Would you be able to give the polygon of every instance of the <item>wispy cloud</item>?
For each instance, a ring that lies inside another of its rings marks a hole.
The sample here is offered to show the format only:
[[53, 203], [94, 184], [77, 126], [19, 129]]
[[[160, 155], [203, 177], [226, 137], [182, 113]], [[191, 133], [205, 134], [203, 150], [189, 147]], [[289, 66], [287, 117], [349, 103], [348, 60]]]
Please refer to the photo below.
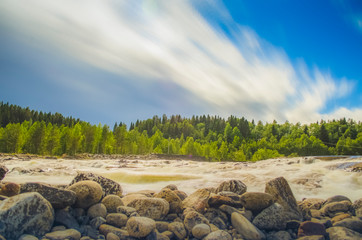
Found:
[[[32, 44], [47, 45], [62, 54], [101, 69], [125, 76], [130, 76], [141, 84], [148, 82], [160, 84], [170, 81], [196, 96], [207, 104], [206, 112], [224, 115], [241, 115], [251, 118], [266, 120], [315, 121], [325, 116], [320, 113], [330, 99], [347, 94], [352, 86], [350, 81], [334, 79], [327, 73], [322, 72], [316, 68], [312, 72], [304, 67], [296, 66], [291, 62], [283, 51], [275, 48], [262, 40], [249, 28], [232, 23], [232, 38], [210, 24], [189, 1], [155, 1], [149, 0], [143, 1], [69, 0], [57, 1], [35, 0], [19, 1], [5, 0], [0, 3], [0, 12], [2, 25], [17, 31], [21, 36], [34, 39]], [[327, 116], [338, 116], [342, 113], [347, 113], [362, 119], [361, 109], [350, 110], [341, 108]], [[222, 15], [224, 21], [232, 22], [231, 16], [216, 2], [211, 7]]]

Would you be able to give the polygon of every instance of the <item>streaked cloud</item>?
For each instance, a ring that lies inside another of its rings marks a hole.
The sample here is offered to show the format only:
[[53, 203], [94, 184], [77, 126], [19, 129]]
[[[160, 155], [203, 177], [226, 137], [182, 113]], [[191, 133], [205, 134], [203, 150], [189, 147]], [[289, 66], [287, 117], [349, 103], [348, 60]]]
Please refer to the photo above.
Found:
[[[315, 121], [327, 116], [333, 118], [345, 114], [362, 120], [362, 109], [347, 109], [342, 107], [329, 114], [320, 114], [330, 99], [346, 96], [351, 90], [354, 82], [344, 79], [334, 79], [331, 75], [316, 68], [311, 70], [301, 64], [294, 64], [282, 50], [274, 47], [264, 41], [251, 29], [236, 24], [223, 6], [218, 2], [205, 6], [220, 14], [221, 18], [230, 29], [230, 35], [226, 35], [223, 31], [210, 24], [190, 1], [155, 1], [69, 0], [57, 1], [35, 0], [3, 0], [0, 4], [1, 25], [16, 32], [21, 39], [33, 39], [25, 44], [50, 47], [54, 52], [103, 70], [117, 74], [121, 77], [125, 76], [140, 85], [152, 83], [161, 85], [170, 82], [184, 89], [198, 100], [204, 102], [205, 112], [226, 116], [231, 114], [269, 121], [276, 120], [280, 121], [284, 120], [306, 122]], [[96, 91], [96, 87], [83, 81], [74, 84], [74, 86]], [[60, 78], [49, 79], [56, 81]]]

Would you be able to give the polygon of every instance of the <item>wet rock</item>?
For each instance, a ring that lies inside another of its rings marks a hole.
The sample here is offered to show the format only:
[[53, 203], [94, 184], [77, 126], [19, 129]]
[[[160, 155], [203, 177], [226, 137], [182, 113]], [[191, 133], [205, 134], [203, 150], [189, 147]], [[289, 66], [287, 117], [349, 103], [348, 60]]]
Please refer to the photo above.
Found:
[[231, 221], [232, 225], [242, 237], [242, 238], [246, 240], [250, 240], [265, 239], [265, 235], [247, 219], [243, 216], [237, 212], [233, 212], [231, 216]]
[[101, 203], [105, 205], [106, 208], [108, 213], [116, 213], [117, 211], [117, 207], [122, 206], [124, 206], [122, 199], [119, 196], [111, 194], [106, 196], [102, 199]]
[[125, 227], [123, 226], [127, 226], [126, 225], [128, 218], [125, 214], [119, 213], [111, 213], [106, 216], [106, 223], [113, 226], [120, 228]]
[[265, 192], [273, 196], [277, 203], [279, 203], [285, 210], [286, 211], [291, 213], [292, 214], [288, 214], [294, 218], [292, 219], [298, 220], [302, 220], [302, 215], [298, 208], [296, 200], [294, 196], [288, 183], [284, 177], [278, 177], [266, 183]]
[[150, 218], [156, 220], [161, 220], [168, 214], [169, 210], [169, 204], [165, 199], [157, 198], [139, 198], [141, 199], [136, 199], [127, 205], [134, 208], [135, 208], [139, 215], [141, 216]]
[[4, 179], [5, 176], [8, 171], [9, 171], [8, 168], [3, 165], [0, 165], [0, 182], [3, 178]]
[[179, 190], [174, 190], [174, 192], [181, 200], [182, 201], [186, 199], [188, 195], [184, 192]]
[[126, 225], [128, 232], [130, 236], [140, 238], [145, 237], [149, 234], [154, 230], [156, 229], [156, 224], [154, 220], [150, 218], [146, 217], [132, 217], [127, 221], [127, 225]]
[[348, 240], [353, 240], [362, 239], [362, 234], [359, 233], [344, 227], [340, 227], [336, 226], [338, 227], [332, 227], [327, 229], [327, 233], [329, 234], [329, 239], [332, 240], [341, 240], [339, 239]]
[[348, 197], [341, 195], [334, 195], [336, 196], [329, 197], [323, 204], [323, 206], [328, 204], [331, 203], [335, 202], [348, 201], [352, 203], [350, 199]]
[[240, 195], [246, 192], [247, 191], [247, 187], [242, 181], [238, 180], [228, 180], [230, 181], [225, 181], [223, 182], [217, 187], [215, 192], [218, 193], [223, 191], [227, 191], [236, 193], [236, 194]]
[[209, 221], [209, 222], [215, 225], [220, 229], [227, 229], [228, 218], [227, 214], [220, 210], [221, 209], [210, 208], [206, 211], [204, 215]]
[[10, 182], [9, 182], [2, 185], [0, 191], [0, 195], [7, 196], [7, 197], [11, 197], [19, 194], [20, 192], [20, 185], [16, 183]]
[[81, 237], [81, 233], [78, 231], [74, 229], [66, 229], [68, 230], [58, 231], [57, 231], [45, 234], [45, 237], [51, 240], [61, 240], [66, 239], [75, 240], [79, 240]]
[[351, 207], [353, 212], [355, 216], [360, 217], [362, 217], [362, 198], [361, 198], [357, 200], [352, 204], [352, 206]]
[[97, 203], [101, 200], [103, 194], [102, 189], [102, 188], [97, 182], [93, 181], [79, 181], [68, 187], [68, 190], [74, 191], [76, 195], [76, 199], [75, 206], [80, 208], [84, 208], [85, 209]]
[[26, 183], [21, 185], [21, 193], [30, 192], [37, 192], [39, 193], [52, 204], [53, 207], [59, 209], [65, 208], [66, 206], [70, 206], [74, 204], [76, 200], [76, 196], [75, 192], [68, 190], [57, 188], [46, 184], [40, 183]]
[[138, 193], [132, 193], [127, 195], [122, 198], [121, 199], [124, 204], [124, 206], [129, 206], [127, 205], [136, 199], [145, 198], [149, 198], [146, 195]]
[[90, 222], [90, 225], [93, 227], [91, 228], [98, 229], [101, 225], [106, 223], [106, 219], [105, 219], [101, 217], [95, 217], [97, 218], [93, 218]]
[[185, 239], [187, 234], [184, 224], [180, 222], [173, 222], [168, 225], [168, 231], [171, 231], [177, 239], [182, 240], [180, 239]]
[[169, 189], [173, 191], [176, 190], [178, 190], [177, 186], [174, 184], [170, 184], [166, 186], [161, 190], [165, 189]]
[[37, 236], [41, 236], [50, 230], [53, 224], [54, 220], [54, 211], [50, 203], [43, 197], [38, 193], [23, 193], [25, 194], [20, 194], [0, 202], [0, 219], [2, 220], [0, 226], [0, 235], [2, 235], [7, 239], [16, 239], [20, 237], [24, 233], [25, 233]]
[[285, 212], [284, 208], [279, 204], [275, 203], [269, 207], [265, 209], [254, 218], [252, 222], [258, 229], [270, 231], [271, 230], [283, 230], [286, 228], [286, 224], [288, 221], [293, 219], [294, 215], [289, 215], [289, 212]]
[[321, 208], [325, 201], [324, 199], [316, 198], [306, 198], [298, 204], [299, 207], [303, 209], [312, 209], [319, 210]]
[[195, 211], [190, 211], [185, 215], [184, 220], [184, 224], [186, 229], [190, 232], [191, 232], [193, 227], [198, 224], [203, 224], [201, 223], [209, 224], [209, 221], [201, 214]]
[[222, 191], [222, 192], [217, 193], [217, 195], [224, 196], [231, 198], [231, 199], [236, 201], [240, 201], [240, 196], [237, 194], [233, 192], [226, 191]]
[[98, 203], [93, 205], [88, 209], [87, 214], [91, 219], [98, 217], [103, 217], [104, 219], [107, 215], [107, 210], [104, 204], [100, 203]]
[[181, 200], [176, 193], [174, 193], [171, 189], [167, 188], [163, 188], [159, 193], [154, 196], [156, 198], [161, 198], [166, 200], [169, 204], [169, 213], [181, 213], [183, 209]]
[[285, 231], [279, 231], [277, 232], [272, 232], [268, 234], [267, 235], [267, 239], [270, 240], [291, 240], [293, 239], [290, 234], [289, 232]]
[[121, 239], [126, 239], [130, 236], [129, 235], [128, 231], [122, 229], [106, 224], [102, 224], [99, 228], [99, 232], [105, 236], [107, 236], [107, 234], [112, 233], [119, 237]]
[[275, 201], [274, 197], [271, 195], [267, 193], [257, 192], [246, 192], [240, 196], [240, 200], [243, 206], [247, 209], [251, 211], [255, 214], [259, 213], [260, 212], [264, 209], [272, 205]]
[[[38, 238], [32, 235], [26, 234], [24, 234], [20, 236], [18, 240], [38, 240]], [[1, 236], [0, 238], [1, 240]]]
[[137, 210], [135, 208], [124, 206], [119, 206], [121, 207], [117, 207], [117, 213], [121, 213], [127, 215], [125, 216], [129, 217], [135, 213], [137, 213]]
[[68, 228], [73, 228], [79, 230], [80, 228], [79, 224], [76, 219], [73, 215], [73, 209], [70, 207], [69, 207], [62, 209], [58, 209], [55, 213], [55, 222], [59, 224], [61, 224], [67, 227]]
[[104, 196], [112, 194], [120, 196], [122, 195], [122, 187], [116, 182], [110, 179], [104, 177], [100, 175], [88, 172], [78, 172], [77, 176], [73, 179], [70, 185], [72, 185], [78, 182], [88, 180], [97, 182], [102, 188], [104, 192]]
[[236, 201], [229, 197], [225, 196], [217, 195], [213, 195], [215, 196], [211, 196], [208, 201], [208, 205], [211, 207], [217, 208], [221, 206], [222, 205], [227, 205], [232, 206], [237, 208], [241, 208], [243, 206], [241, 202], [240, 201]]
[[192, 230], [192, 234], [195, 238], [200, 239], [201, 239], [208, 235], [211, 231], [210, 226], [206, 224], [198, 224], [194, 226]]
[[347, 200], [345, 200], [343, 201], [333, 202], [326, 204], [321, 208], [320, 212], [325, 216], [331, 217], [332, 218], [338, 214], [339, 213], [344, 213], [348, 212], [351, 208], [351, 202]]
[[231, 235], [227, 232], [222, 230], [218, 230], [213, 232], [212, 232], [206, 236], [206, 237], [202, 239], [205, 240], [232, 240], [232, 239]]
[[342, 213], [344, 214], [340, 214], [332, 218], [331, 221], [333, 225], [338, 222], [343, 220], [347, 218], [351, 218], [352, 216], [348, 213]]
[[203, 213], [208, 206], [208, 201], [210, 197], [211, 192], [209, 190], [205, 189], [199, 189], [190, 195], [182, 202], [184, 210], [186, 208], [192, 208], [198, 212]]
[[362, 220], [358, 218], [354, 217], [355, 218], [350, 218], [342, 220], [338, 222], [333, 225], [335, 227], [344, 227], [360, 233], [362, 233]]
[[308, 236], [317, 235], [321, 235], [325, 236], [326, 234], [326, 229], [324, 225], [323, 224], [309, 221], [307, 221], [301, 223], [298, 230], [298, 237]]

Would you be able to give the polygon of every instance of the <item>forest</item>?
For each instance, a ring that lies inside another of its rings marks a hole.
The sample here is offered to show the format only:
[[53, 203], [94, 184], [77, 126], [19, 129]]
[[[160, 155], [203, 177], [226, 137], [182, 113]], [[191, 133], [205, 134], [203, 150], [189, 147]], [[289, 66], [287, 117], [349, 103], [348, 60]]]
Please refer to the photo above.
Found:
[[283, 123], [272, 122], [268, 123], [249, 121], [242, 117], [231, 116], [226, 119], [216, 116], [194, 116], [190, 118], [185, 118], [178, 115], [155, 117], [145, 120], [139, 120], [130, 124], [129, 129], [124, 123], [115, 123], [112, 129], [107, 125], [93, 125], [88, 122], [70, 117], [65, 117], [58, 113], [43, 113], [7, 103], [0, 102], [0, 153], [24, 153], [57, 156], [83, 154], [81, 153], [98, 154], [145, 155], [150, 153], [200, 156], [210, 161], [254, 161], [285, 156], [351, 155], [362, 155], [362, 122], [351, 119], [325, 120], [309, 124], [291, 123], [287, 121]]

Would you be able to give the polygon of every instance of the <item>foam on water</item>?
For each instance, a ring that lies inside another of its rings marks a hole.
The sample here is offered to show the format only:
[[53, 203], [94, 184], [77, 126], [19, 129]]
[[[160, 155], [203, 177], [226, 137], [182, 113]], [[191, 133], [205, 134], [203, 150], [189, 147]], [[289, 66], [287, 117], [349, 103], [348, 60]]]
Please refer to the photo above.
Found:
[[46, 159], [37, 159], [28, 161], [20, 160], [14, 160], [2, 162], [9, 170], [15, 169], [7, 174], [3, 181], [11, 181], [20, 183], [32, 181], [56, 184], [69, 184], [78, 171], [87, 171], [97, 173], [121, 183], [125, 193], [141, 190], [151, 190], [158, 191], [163, 187], [169, 184], [176, 184], [179, 189], [189, 194], [197, 189], [207, 187], [216, 187], [223, 181], [231, 179], [238, 179], [244, 182], [248, 187], [248, 191], [264, 191], [265, 183], [274, 178], [282, 176], [287, 179], [297, 200], [307, 197], [327, 198], [334, 195], [345, 195], [353, 201], [362, 197], [362, 173], [346, 171], [346, 169], [356, 163], [362, 162], [362, 157], [331, 159], [321, 160], [313, 157], [303, 158], [286, 158], [265, 160], [254, 163], [248, 162], [244, 163], [230, 162], [199, 162], [186, 160], [69, 160], [60, 159], [56, 160]]

